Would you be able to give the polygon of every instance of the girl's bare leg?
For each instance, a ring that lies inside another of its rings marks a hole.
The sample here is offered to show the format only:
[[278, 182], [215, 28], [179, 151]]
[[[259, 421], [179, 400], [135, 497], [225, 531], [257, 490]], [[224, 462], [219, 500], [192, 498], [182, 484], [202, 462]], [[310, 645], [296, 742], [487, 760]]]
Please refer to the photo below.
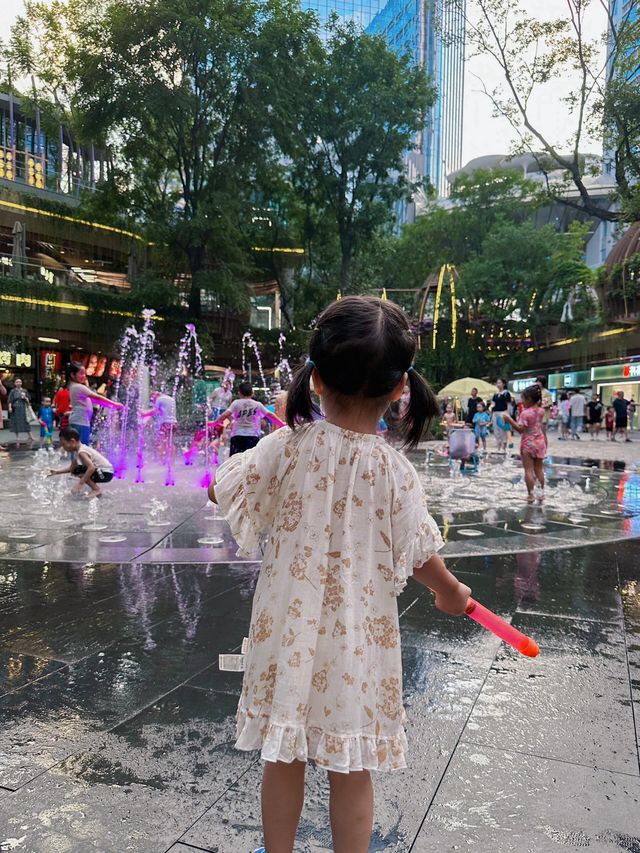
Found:
[[367, 770], [345, 774], [329, 772], [330, 792], [330, 818], [334, 853], [368, 853], [373, 826], [373, 788], [370, 774]]
[[262, 807], [262, 817], [265, 847], [269, 853], [292, 853], [301, 812], [304, 800], [304, 783], [306, 764], [298, 760], [289, 764], [281, 762], [266, 762], [264, 766], [261, 797]]
[[533, 461], [535, 476], [538, 481], [540, 488], [544, 491], [545, 482], [544, 463], [543, 459], [536, 458]]
[[528, 453], [524, 452], [522, 454], [522, 460], [524, 471], [524, 478], [528, 493], [528, 500], [532, 502], [534, 498], [535, 475], [534, 468], [534, 461]]

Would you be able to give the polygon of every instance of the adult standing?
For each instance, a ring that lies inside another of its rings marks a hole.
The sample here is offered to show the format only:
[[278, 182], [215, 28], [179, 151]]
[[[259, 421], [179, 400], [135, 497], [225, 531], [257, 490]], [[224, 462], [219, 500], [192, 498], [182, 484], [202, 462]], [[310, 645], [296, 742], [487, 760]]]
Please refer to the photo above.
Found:
[[470, 396], [467, 401], [465, 422], [471, 426], [474, 424], [474, 418], [477, 412], [478, 404], [483, 402], [481, 398], [479, 397], [477, 388], [472, 388]]
[[505, 378], [498, 378], [496, 382], [496, 392], [493, 396], [492, 401], [492, 409], [495, 434], [499, 450], [506, 450], [507, 446], [513, 447], [511, 427], [505, 416], [508, 412], [512, 399], [507, 387]]
[[634, 420], [637, 409], [637, 405], [635, 400], [633, 396], [629, 402], [628, 411], [629, 431], [632, 431], [634, 428]]
[[[4, 426], [3, 417], [3, 409], [4, 401], [8, 393], [6, 388], [3, 383], [4, 372], [0, 371], [0, 430], [2, 430]], [[0, 444], [0, 450], [7, 450], [6, 446]]]
[[612, 403], [615, 414], [615, 431], [613, 441], [620, 434], [626, 442], [632, 441], [628, 436], [628, 412], [630, 404], [624, 397], [624, 391], [621, 390], [616, 392], [616, 395]]
[[585, 407], [585, 397], [580, 393], [576, 392], [571, 395], [569, 400], [570, 420], [570, 427], [571, 437], [580, 441], [580, 436], [579, 432], [583, 429], [584, 425]]
[[16, 448], [20, 446], [19, 434], [23, 432], [27, 433], [29, 445], [31, 446], [34, 440], [32, 435], [27, 413], [31, 403], [30, 397], [27, 391], [23, 387], [22, 379], [17, 378], [14, 383], [14, 387], [10, 392], [8, 396], [8, 407], [10, 428], [14, 433], [16, 438], [15, 443]]
[[571, 417], [569, 396], [565, 391], [560, 394], [559, 412], [561, 424], [561, 433], [558, 440], [568, 440], [570, 433], [570, 423]]
[[82, 444], [88, 445], [90, 441], [92, 419], [94, 402], [99, 405], [117, 409], [124, 409], [122, 404], [111, 400], [88, 387], [86, 371], [82, 364], [72, 362], [69, 371], [70, 375], [69, 390], [71, 412], [69, 418], [69, 425], [77, 430]]
[[544, 415], [542, 425], [542, 430], [546, 440], [549, 421], [551, 416], [551, 409], [553, 405], [553, 399], [551, 394], [547, 388], [547, 381], [545, 376], [538, 376], [535, 383], [540, 388], [541, 394], [541, 405]]
[[597, 440], [601, 427], [602, 419], [604, 414], [604, 410], [597, 394], [593, 394], [590, 401], [587, 404], [587, 418], [588, 428], [592, 438], [592, 440]]

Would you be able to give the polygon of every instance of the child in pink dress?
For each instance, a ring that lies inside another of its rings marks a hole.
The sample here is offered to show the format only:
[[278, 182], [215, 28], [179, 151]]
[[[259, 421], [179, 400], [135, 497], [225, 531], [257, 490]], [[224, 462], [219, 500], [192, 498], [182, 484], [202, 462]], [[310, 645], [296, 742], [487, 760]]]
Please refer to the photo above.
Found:
[[517, 423], [510, 415], [503, 415], [514, 429], [521, 433], [521, 456], [524, 469], [524, 477], [528, 492], [528, 502], [533, 503], [535, 498], [534, 493], [535, 483], [537, 479], [541, 492], [539, 501], [543, 501], [543, 494], [545, 479], [543, 463], [547, 452], [545, 437], [543, 430], [544, 412], [541, 406], [541, 393], [539, 385], [533, 385], [522, 391], [522, 409]]

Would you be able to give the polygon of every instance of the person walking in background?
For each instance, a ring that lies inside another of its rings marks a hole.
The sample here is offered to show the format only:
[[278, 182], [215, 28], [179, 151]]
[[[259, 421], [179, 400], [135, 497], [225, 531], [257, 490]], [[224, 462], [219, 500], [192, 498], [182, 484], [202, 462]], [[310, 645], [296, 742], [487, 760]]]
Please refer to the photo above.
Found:
[[470, 396], [467, 401], [465, 422], [471, 426], [474, 424], [474, 417], [477, 411], [478, 404], [483, 404], [483, 400], [479, 397], [477, 388], [472, 388]]
[[10, 429], [15, 433], [15, 447], [20, 448], [20, 433], [26, 433], [28, 437], [29, 446], [33, 445], [34, 439], [31, 432], [31, 426], [29, 422], [28, 414], [31, 409], [31, 399], [20, 378], [16, 378], [13, 387], [8, 396], [8, 405]]
[[88, 445], [90, 441], [94, 402], [99, 405], [116, 409], [124, 409], [123, 404], [110, 400], [87, 386], [87, 377], [86, 370], [82, 364], [72, 362], [69, 369], [70, 379], [69, 389], [70, 405], [69, 425], [77, 431], [82, 445]]
[[534, 384], [537, 384], [541, 392], [541, 408], [543, 409], [544, 415], [542, 427], [545, 437], [547, 436], [548, 426], [551, 415], [551, 409], [553, 405], [553, 399], [551, 394], [547, 388], [547, 380], [545, 376], [538, 376]]
[[[3, 411], [4, 403], [8, 395], [7, 390], [3, 383], [4, 372], [0, 371], [0, 430], [4, 429], [4, 419]], [[7, 447], [0, 444], [0, 451], [6, 451]]]
[[492, 399], [492, 409], [494, 428], [494, 433], [498, 446], [499, 451], [506, 452], [507, 447], [513, 447], [513, 441], [510, 422], [505, 416], [508, 412], [512, 400], [511, 395], [508, 390], [506, 380], [502, 378], [497, 378], [496, 385], [497, 390]]
[[599, 434], [604, 413], [603, 407], [599, 399], [597, 394], [593, 394], [590, 401], [587, 404], [587, 410], [588, 428], [592, 438], [592, 440], [597, 440]]
[[631, 431], [635, 428], [634, 423], [637, 407], [634, 398], [632, 397], [629, 402], [628, 411], [629, 431]]
[[625, 442], [630, 442], [631, 440], [628, 435], [628, 412], [630, 403], [624, 397], [624, 391], [621, 390], [616, 392], [616, 395], [612, 402], [612, 404], [615, 414], [615, 430], [614, 441], [619, 434]]
[[571, 417], [570, 402], [568, 394], [566, 392], [562, 392], [560, 396], [559, 410], [560, 422], [560, 431], [559, 440], [568, 440], [570, 436], [570, 427]]
[[580, 434], [584, 426], [585, 404], [585, 399], [582, 393], [571, 393], [569, 400], [570, 420], [570, 429], [571, 437], [577, 440], [581, 439]]
[[605, 426], [607, 438], [610, 442], [614, 440], [614, 436], [615, 418], [616, 420], [615, 412], [612, 406], [608, 406], [604, 416]]

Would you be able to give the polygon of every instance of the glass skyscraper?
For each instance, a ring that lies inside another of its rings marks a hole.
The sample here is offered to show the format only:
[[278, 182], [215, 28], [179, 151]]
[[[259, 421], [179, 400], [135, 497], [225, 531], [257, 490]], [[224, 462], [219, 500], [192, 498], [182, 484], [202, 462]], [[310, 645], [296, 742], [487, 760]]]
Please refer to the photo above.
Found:
[[[429, 114], [425, 128], [417, 136], [414, 147], [406, 156], [407, 177], [411, 181], [428, 180], [440, 196], [446, 195], [448, 188], [447, 175], [461, 168], [464, 85], [464, 43], [465, 25], [463, 12], [459, 6], [443, 0], [302, 0], [302, 8], [315, 10], [322, 25], [334, 11], [340, 18], [356, 21], [367, 33], [383, 35], [394, 50], [410, 57], [412, 61], [420, 65], [436, 87], [438, 99]], [[415, 205], [409, 205], [399, 212], [401, 221], [409, 221], [415, 217]]]

